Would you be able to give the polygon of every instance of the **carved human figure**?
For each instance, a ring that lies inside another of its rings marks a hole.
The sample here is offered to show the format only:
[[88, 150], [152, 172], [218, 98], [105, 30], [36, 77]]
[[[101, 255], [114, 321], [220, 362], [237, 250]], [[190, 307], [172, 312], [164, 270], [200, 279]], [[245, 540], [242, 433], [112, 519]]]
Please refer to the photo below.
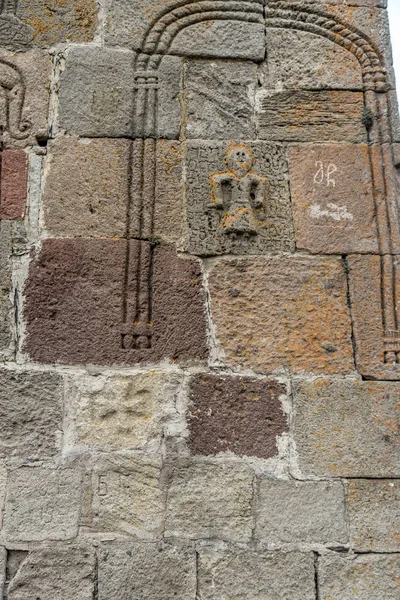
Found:
[[0, 124], [0, 128], [8, 132], [12, 138], [19, 139], [24, 139], [29, 136], [30, 122], [22, 120], [22, 114], [25, 97], [25, 87], [21, 75], [15, 67], [6, 61], [0, 59], [0, 110]]
[[228, 168], [227, 172], [212, 174], [211, 179], [212, 192], [210, 208], [216, 208], [225, 211], [220, 223], [219, 230], [227, 235], [238, 236], [257, 235], [259, 226], [259, 221], [255, 211], [264, 208], [268, 179], [252, 171], [254, 163], [254, 156], [250, 148], [245, 145], [229, 146], [226, 156], [226, 161]]

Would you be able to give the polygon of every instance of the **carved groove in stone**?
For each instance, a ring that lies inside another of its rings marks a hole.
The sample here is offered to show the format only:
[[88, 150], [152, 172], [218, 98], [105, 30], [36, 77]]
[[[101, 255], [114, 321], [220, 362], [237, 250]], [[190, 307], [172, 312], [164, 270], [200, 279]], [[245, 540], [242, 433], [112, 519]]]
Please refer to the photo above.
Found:
[[3, 115], [4, 130], [9, 133], [12, 138], [21, 140], [28, 137], [31, 129], [31, 122], [23, 120], [22, 115], [25, 99], [25, 94], [26, 90], [21, 72], [12, 64], [4, 60], [0, 60], [0, 100], [2, 95], [4, 99], [4, 105], [5, 115]]

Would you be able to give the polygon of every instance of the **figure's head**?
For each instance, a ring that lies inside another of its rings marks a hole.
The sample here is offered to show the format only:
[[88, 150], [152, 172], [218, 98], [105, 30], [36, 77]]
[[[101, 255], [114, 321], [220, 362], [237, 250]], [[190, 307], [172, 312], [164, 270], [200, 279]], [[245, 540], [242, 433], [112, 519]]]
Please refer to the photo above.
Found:
[[250, 171], [254, 163], [254, 157], [252, 152], [250, 148], [245, 145], [233, 145], [228, 148], [226, 156], [226, 161], [230, 169], [235, 172], [246, 173]]

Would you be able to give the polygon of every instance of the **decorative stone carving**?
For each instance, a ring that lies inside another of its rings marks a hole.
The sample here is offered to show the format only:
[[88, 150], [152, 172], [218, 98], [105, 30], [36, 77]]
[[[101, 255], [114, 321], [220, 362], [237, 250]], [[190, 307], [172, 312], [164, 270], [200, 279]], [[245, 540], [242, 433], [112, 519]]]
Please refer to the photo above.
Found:
[[9, 133], [12, 138], [19, 139], [23, 139], [28, 138], [32, 124], [28, 121], [23, 119], [22, 114], [26, 92], [24, 81], [20, 70], [12, 64], [4, 59], [0, 59], [0, 126]]
[[17, 16], [18, 0], [0, 0], [0, 45], [17, 49], [18, 48], [23, 48], [29, 45], [33, 37], [33, 33], [31, 27], [22, 22]]

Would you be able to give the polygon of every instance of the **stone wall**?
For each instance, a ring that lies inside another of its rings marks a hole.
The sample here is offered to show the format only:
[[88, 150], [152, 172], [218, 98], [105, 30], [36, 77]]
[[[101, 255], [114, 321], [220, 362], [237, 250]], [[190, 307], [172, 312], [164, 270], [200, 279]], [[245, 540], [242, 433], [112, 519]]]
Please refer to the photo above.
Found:
[[400, 596], [400, 459], [399, 426], [400, 362], [400, 218], [400, 137], [385, 0], [3, 0], [0, 4], [0, 120], [1, 142], [0, 227], [0, 594], [3, 600], [397, 600]]

